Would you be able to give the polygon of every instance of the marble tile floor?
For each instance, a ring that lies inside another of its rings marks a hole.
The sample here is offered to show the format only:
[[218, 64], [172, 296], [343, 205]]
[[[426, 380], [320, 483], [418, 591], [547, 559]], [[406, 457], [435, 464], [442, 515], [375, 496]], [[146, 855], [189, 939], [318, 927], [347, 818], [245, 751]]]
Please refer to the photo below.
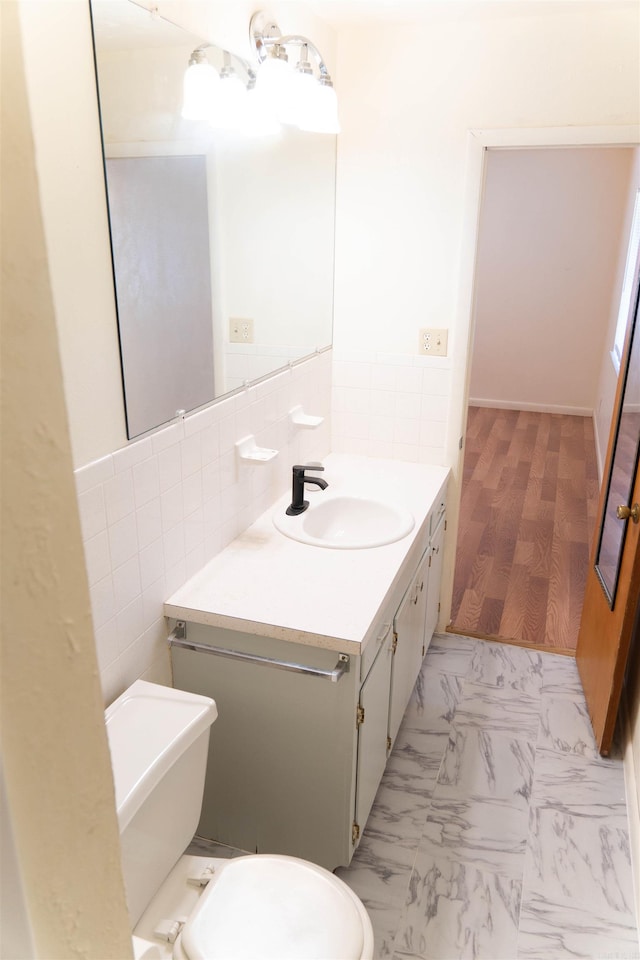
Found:
[[[335, 871], [362, 899], [370, 915], [375, 933], [375, 957], [393, 960], [559, 960], [563, 958], [633, 960], [640, 958], [622, 762], [619, 756], [602, 759], [595, 746], [575, 662], [567, 657], [447, 634], [434, 636], [400, 729], [360, 843], [350, 866]], [[218, 857], [243, 855], [242, 851], [196, 839], [187, 852]]]
[[575, 662], [567, 657], [452, 635], [435, 635], [391, 754], [360, 844], [349, 867], [335, 871], [362, 899], [371, 915], [376, 941], [376, 957], [397, 960], [450, 960], [464, 958], [552, 960], [567, 958], [640, 958], [622, 763], [620, 757], [600, 758], [595, 746]]

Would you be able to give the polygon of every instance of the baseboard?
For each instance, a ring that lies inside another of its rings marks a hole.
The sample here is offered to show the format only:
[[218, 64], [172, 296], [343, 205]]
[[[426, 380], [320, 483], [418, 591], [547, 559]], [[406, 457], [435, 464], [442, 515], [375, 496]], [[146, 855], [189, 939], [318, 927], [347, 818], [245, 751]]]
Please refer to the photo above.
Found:
[[470, 406], [544, 413], [592, 417], [594, 412], [592, 408], [538, 403], [532, 403], [516, 401], [509, 401], [481, 398], [470, 398], [468, 402]]
[[633, 753], [631, 722], [626, 697], [623, 697], [621, 704], [623, 718], [624, 752], [623, 760], [629, 828], [630, 842], [636, 913], [639, 929], [639, 948], [640, 946], [640, 802], [639, 798], [640, 782], [640, 770], [636, 769]]

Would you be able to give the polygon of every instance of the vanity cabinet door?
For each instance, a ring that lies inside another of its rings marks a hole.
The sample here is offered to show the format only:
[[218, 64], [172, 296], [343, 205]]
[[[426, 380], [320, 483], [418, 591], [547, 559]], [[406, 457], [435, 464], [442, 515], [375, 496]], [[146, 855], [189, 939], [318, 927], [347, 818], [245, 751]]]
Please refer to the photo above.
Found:
[[358, 704], [357, 724], [358, 730], [355, 810], [353, 838], [354, 845], [361, 834], [367, 819], [386, 764], [387, 754], [387, 729], [391, 667], [391, 648], [392, 632], [390, 626], [386, 637], [382, 644], [374, 662], [361, 689]]
[[394, 742], [416, 680], [423, 658], [425, 620], [429, 555], [428, 550], [423, 557], [409, 588], [394, 618], [394, 632], [392, 670], [388, 729], [390, 741], [389, 750]]
[[[195, 648], [172, 647], [174, 687], [214, 698], [219, 714], [210, 731], [209, 759], [198, 835], [252, 852], [286, 854], [315, 862], [329, 869], [348, 864], [353, 850], [351, 838], [356, 760], [356, 708], [359, 685], [359, 662], [353, 657], [345, 674], [337, 681], [285, 669], [263, 662], [250, 662], [227, 655], [237, 653], [331, 671], [339, 660], [337, 652], [188, 622], [187, 639]], [[384, 713], [388, 702], [388, 679]], [[371, 709], [371, 727], [376, 711]]]
[[446, 525], [443, 516], [430, 540], [428, 582], [426, 604], [425, 641], [423, 655], [425, 654], [437, 625], [440, 602], [440, 590], [442, 574], [444, 535]]

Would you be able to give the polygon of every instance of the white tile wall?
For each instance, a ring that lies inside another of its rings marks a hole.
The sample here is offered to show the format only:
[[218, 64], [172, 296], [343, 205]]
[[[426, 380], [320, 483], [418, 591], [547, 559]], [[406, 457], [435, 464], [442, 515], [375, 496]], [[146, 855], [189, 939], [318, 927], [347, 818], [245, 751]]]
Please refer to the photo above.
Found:
[[437, 464], [445, 464], [445, 446], [450, 388], [450, 364], [448, 359], [404, 355], [394, 356], [338, 353], [334, 351], [332, 418], [332, 449], [337, 452], [347, 452], [368, 456]]
[[299, 346], [275, 345], [264, 343], [225, 343], [225, 381], [229, 389], [234, 389], [268, 374], [272, 371], [286, 365], [305, 352]]
[[[288, 488], [292, 463], [323, 458], [331, 449], [331, 352], [327, 352], [199, 413], [190, 416], [76, 471], [76, 481], [104, 701], [108, 704], [138, 677], [170, 684], [170, 667], [162, 606], [165, 599], [249, 525]], [[268, 464], [253, 466], [238, 463], [233, 444], [251, 432], [259, 445], [277, 449], [280, 456]], [[291, 425], [287, 413], [299, 403], [307, 413], [324, 417], [323, 425], [313, 431]]]

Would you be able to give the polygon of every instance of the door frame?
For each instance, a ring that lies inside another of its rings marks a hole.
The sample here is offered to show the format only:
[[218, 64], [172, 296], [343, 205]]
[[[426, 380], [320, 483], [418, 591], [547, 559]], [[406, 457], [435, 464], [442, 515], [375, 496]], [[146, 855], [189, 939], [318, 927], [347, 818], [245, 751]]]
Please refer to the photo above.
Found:
[[640, 147], [640, 124], [614, 126], [487, 129], [470, 129], [467, 133], [466, 179], [458, 279], [458, 298], [455, 315], [455, 341], [451, 374], [450, 406], [446, 442], [446, 462], [452, 465], [448, 512], [448, 538], [450, 547], [444, 555], [439, 630], [450, 623], [453, 591], [464, 454], [464, 438], [466, 429], [475, 323], [475, 294], [478, 245], [488, 149], [508, 149], [582, 147]]

